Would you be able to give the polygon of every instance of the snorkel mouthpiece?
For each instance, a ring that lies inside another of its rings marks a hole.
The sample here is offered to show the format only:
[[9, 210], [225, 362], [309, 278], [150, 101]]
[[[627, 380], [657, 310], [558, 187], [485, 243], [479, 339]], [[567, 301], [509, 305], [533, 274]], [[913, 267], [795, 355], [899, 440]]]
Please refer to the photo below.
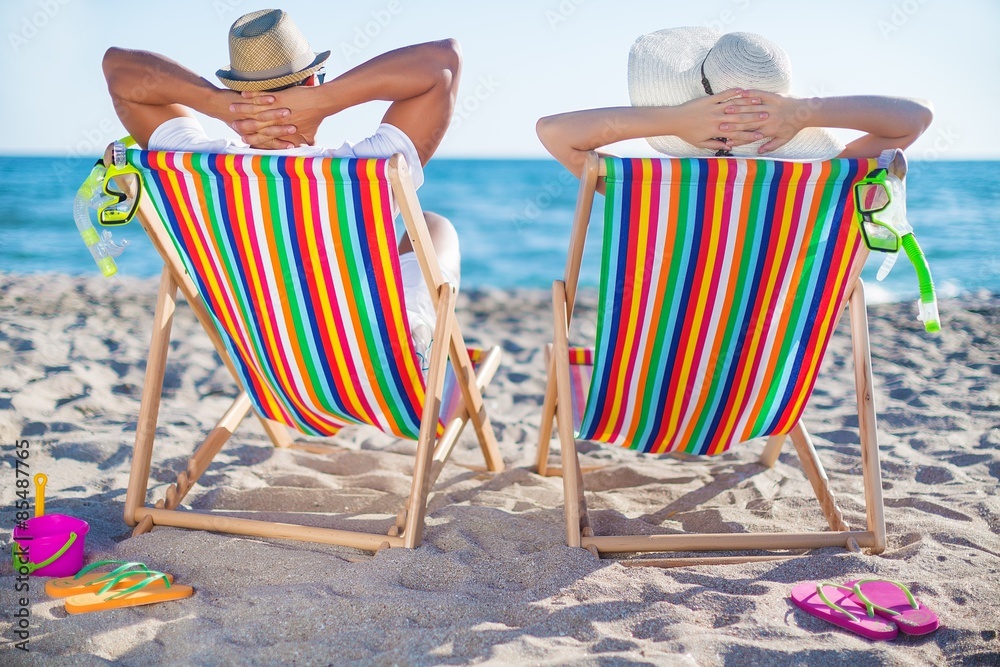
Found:
[[116, 168], [121, 169], [126, 166], [126, 158], [125, 153], [127, 145], [125, 140], [114, 142], [112, 149], [112, 163]]
[[941, 328], [935, 290], [928, 263], [914, 235], [910, 233], [903, 236], [902, 245], [917, 274], [920, 288], [920, 298], [918, 302], [919, 312], [919, 319], [924, 323], [926, 332], [939, 332]]

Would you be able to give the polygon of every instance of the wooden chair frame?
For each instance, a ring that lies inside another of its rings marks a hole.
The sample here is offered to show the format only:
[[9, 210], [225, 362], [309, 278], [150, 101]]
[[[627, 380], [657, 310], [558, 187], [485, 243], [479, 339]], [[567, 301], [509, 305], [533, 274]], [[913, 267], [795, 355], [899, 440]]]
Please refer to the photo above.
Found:
[[[242, 390], [208, 436], [197, 448], [164, 497], [152, 506], [146, 504], [150, 468], [177, 291], [182, 293], [238, 385], [239, 376], [193, 282], [148, 197], [142, 196], [137, 216], [164, 263], [156, 306], [130, 476], [123, 518], [137, 536], [159, 525], [341, 545], [371, 551], [392, 547], [416, 548], [421, 543], [428, 496], [467, 421], [472, 422], [489, 471], [501, 471], [504, 465], [490, 420], [483, 405], [482, 392], [499, 367], [501, 352], [497, 345], [488, 350], [477, 371], [469, 358], [455, 315], [456, 288], [443, 281], [423, 214], [403, 156], [398, 153], [389, 159], [389, 180], [437, 313], [411, 489], [405, 505], [387, 535], [232, 517], [178, 509], [181, 502], [252, 407], [246, 390]], [[445, 375], [449, 357], [462, 393], [463, 405], [448, 423], [441, 437], [436, 439]], [[287, 426], [258, 416], [275, 447], [295, 447]]]
[[[869, 250], [864, 248], [856, 270], [849, 278], [849, 303], [867, 521], [866, 530], [852, 530], [846, 525], [808, 432], [800, 419], [794, 426], [789, 435], [829, 525], [828, 532], [669, 534], [633, 536], [595, 536], [588, 517], [583, 482], [585, 469], [581, 468], [572, 421], [572, 406], [569, 400], [557, 400], [559, 396], [571, 396], [568, 339], [577, 290], [580, 268], [595, 192], [600, 178], [606, 176], [605, 165], [595, 152], [587, 158], [579, 190], [564, 279], [553, 283], [552, 296], [554, 327], [553, 355], [549, 364], [536, 464], [540, 475], [563, 476], [567, 545], [585, 548], [599, 557], [601, 553], [682, 552], [809, 549], [836, 546], [852, 549], [864, 546], [876, 554], [884, 551], [886, 543], [876, 415], [872, 394], [873, 383], [864, 287], [859, 274]], [[731, 556], [627, 560], [624, 564], [668, 567], [712, 563], [737, 563], [793, 557], [785, 555]], [[787, 437], [777, 435], [770, 437], [760, 459], [762, 465], [772, 468]], [[561, 467], [549, 466], [549, 449], [554, 419], [560, 443]]]

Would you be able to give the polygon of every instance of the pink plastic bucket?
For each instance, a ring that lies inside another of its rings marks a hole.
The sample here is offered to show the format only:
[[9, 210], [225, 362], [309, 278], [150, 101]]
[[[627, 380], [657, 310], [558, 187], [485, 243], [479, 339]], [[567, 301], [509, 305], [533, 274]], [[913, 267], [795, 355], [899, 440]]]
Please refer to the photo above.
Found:
[[[28, 519], [23, 527], [14, 527], [13, 538], [17, 545], [14, 552], [13, 561], [15, 572], [19, 572], [26, 567], [29, 573], [38, 576], [60, 577], [74, 575], [83, 567], [85, 537], [90, 528], [86, 521], [72, 517], [58, 514], [50, 514]], [[18, 550], [26, 553], [18, 554]]]

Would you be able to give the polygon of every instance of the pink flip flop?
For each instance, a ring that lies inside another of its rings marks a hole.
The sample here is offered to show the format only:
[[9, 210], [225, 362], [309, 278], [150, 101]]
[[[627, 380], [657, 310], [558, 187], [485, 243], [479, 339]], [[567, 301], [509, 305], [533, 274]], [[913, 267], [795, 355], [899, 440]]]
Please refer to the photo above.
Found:
[[892, 580], [880, 579], [862, 579], [864, 580], [848, 581], [845, 585], [852, 588], [854, 597], [863, 604], [872, 608], [875, 613], [895, 623], [900, 631], [910, 635], [925, 635], [939, 628], [939, 619], [937, 615], [917, 600], [903, 584]]
[[868, 609], [854, 597], [854, 589], [831, 582], [806, 582], [793, 587], [790, 596], [794, 604], [804, 611], [819, 618], [872, 640], [891, 640], [897, 636], [898, 630], [896, 625], [870, 614]]

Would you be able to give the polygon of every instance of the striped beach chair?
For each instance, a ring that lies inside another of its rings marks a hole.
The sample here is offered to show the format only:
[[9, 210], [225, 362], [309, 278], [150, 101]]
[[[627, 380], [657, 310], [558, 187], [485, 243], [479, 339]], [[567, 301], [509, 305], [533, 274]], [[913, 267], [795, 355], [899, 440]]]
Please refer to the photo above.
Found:
[[[503, 464], [481, 394], [499, 365], [500, 349], [468, 350], [454, 315], [456, 289], [443, 281], [418, 200], [401, 154], [388, 159], [327, 159], [273, 155], [232, 155], [128, 150], [127, 162], [139, 172], [143, 190], [138, 214], [142, 224], [164, 261], [125, 511], [125, 521], [139, 533], [161, 525], [337, 544], [366, 550], [417, 546], [421, 543], [427, 496], [466, 422], [471, 420], [490, 471], [501, 470]], [[289, 429], [320, 437], [334, 434], [346, 424], [367, 424], [394, 436], [417, 441], [414, 476], [407, 504], [383, 534], [351, 529], [349, 517], [332, 529], [180, 510], [179, 504], [251, 408], [276, 446], [294, 446]], [[176, 294], [180, 289], [242, 391], [155, 506], [146, 505], [150, 467]], [[426, 377], [409, 333], [393, 218], [398, 206], [438, 312]]]
[[[562, 474], [565, 490], [567, 543], [595, 552], [764, 551], [859, 545], [881, 553], [885, 536], [866, 309], [860, 272], [868, 254], [856, 221], [851, 188], [880, 161], [839, 159], [816, 163], [729, 159], [601, 159], [591, 154], [581, 184], [565, 277], [553, 286], [555, 329], [537, 461], [540, 474]], [[616, 444], [649, 453], [720, 454], [732, 445], [768, 435], [761, 462], [772, 467], [789, 435], [830, 527], [828, 531], [783, 533], [595, 535], [587, 515], [577, 440]], [[848, 529], [802, 419], [830, 338], [847, 303], [850, 307], [867, 519], [865, 530]], [[599, 177], [606, 182], [602, 255], [596, 337], [592, 348], [570, 347], [568, 339], [587, 228]], [[674, 558], [640, 561], [663, 565], [744, 561], [774, 556]], [[562, 467], [548, 465], [553, 418], [559, 433]], [[886, 153], [881, 160], [905, 175], [905, 163], [899, 151]]]

